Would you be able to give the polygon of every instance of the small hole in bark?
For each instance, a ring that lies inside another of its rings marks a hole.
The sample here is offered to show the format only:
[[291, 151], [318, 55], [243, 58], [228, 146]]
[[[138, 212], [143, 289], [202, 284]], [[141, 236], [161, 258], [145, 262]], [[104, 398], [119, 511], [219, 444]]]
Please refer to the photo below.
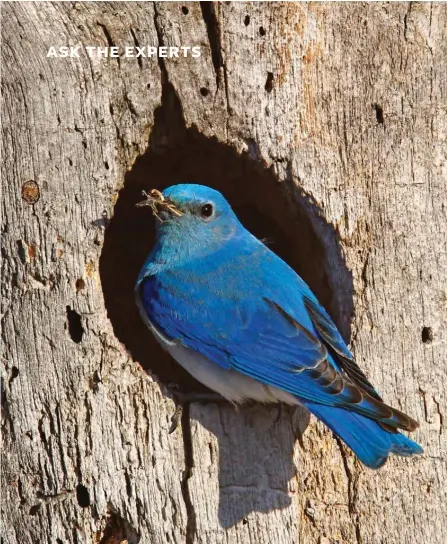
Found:
[[247, 152], [241, 155], [233, 148], [206, 137], [194, 127], [186, 128], [179, 102], [171, 86], [166, 83], [163, 88], [162, 105], [155, 112], [155, 120], [148, 149], [127, 174], [105, 234], [99, 269], [107, 312], [115, 334], [134, 358], [151, 374], [166, 384], [178, 384], [180, 392], [197, 392], [205, 390], [161, 348], [142, 320], [135, 302], [134, 287], [138, 274], [154, 243], [155, 237], [155, 222], [149, 208], [136, 209], [135, 204], [142, 200], [141, 191], [155, 188], [161, 191], [170, 185], [187, 182], [208, 185], [222, 192], [229, 201], [244, 226], [259, 238], [271, 240], [268, 246], [301, 275], [334, 318], [342, 333], [348, 340], [352, 307], [352, 277], [344, 262], [337, 232], [321, 219], [318, 206], [306, 195], [297, 191], [295, 183], [290, 180], [281, 184], [272, 169], [266, 168], [259, 156], [257, 142], [247, 139]]
[[76, 291], [78, 292], [84, 289], [85, 287], [85, 281], [81, 278], [80, 278], [76, 281], [75, 288], [76, 286]]
[[80, 343], [82, 340], [85, 331], [82, 326], [81, 318], [79, 314], [69, 306], [66, 306], [67, 319], [68, 325], [68, 329], [71, 339], [76, 343]]
[[8, 401], [6, 393], [6, 384], [5, 380], [2, 376], [0, 379], [0, 402], [1, 408], [4, 413], [5, 417], [5, 422], [9, 415], [9, 408]]
[[189, 13], [189, 9], [185, 6], [182, 6], [181, 10], [184, 15], [187, 15]]
[[265, 27], [260, 26], [262, 27], [259, 27], [259, 32], [260, 36], [265, 36], [266, 32], [264, 28]]
[[375, 111], [377, 123], [380, 124], [384, 124], [384, 114], [382, 106], [381, 106], [378, 104], [374, 104], [373, 107]]
[[104, 161], [104, 166], [106, 170], [109, 170], [109, 165], [108, 161]]
[[90, 497], [88, 489], [83, 485], [79, 483], [76, 487], [76, 496], [79, 507], [86, 508], [90, 506]]
[[274, 77], [272, 72], [268, 72], [267, 75], [267, 79], [265, 85], [265, 90], [269, 93], [272, 91], [273, 87], [273, 81]]
[[13, 366], [11, 370], [11, 376], [9, 382], [10, 386], [14, 380], [19, 376], [19, 369], [15, 366]]
[[18, 255], [20, 260], [22, 264], [26, 264], [27, 260], [27, 256], [26, 258], [27, 253], [25, 243], [21, 240], [17, 240], [16, 242]]
[[242, 521], [243, 525], [247, 525], [248, 523], [248, 521], [245, 517]]
[[203, 97], [207, 97], [209, 95], [209, 91], [206, 87], [202, 87], [201, 89], [200, 87], [200, 93]]
[[244, 19], [244, 25], [247, 26], [250, 24], [250, 16], [248, 15], [246, 15]]
[[433, 329], [430, 327], [424, 326], [422, 329], [422, 342], [426, 344], [430, 343], [433, 341], [434, 337]]
[[29, 511], [29, 515], [34, 516], [35, 516], [40, 509], [41, 505], [42, 504], [36, 504], [31, 507]]
[[96, 393], [98, 390], [99, 389], [98, 386], [101, 382], [101, 379], [97, 371], [96, 370], [94, 371], [89, 384], [91, 389]]

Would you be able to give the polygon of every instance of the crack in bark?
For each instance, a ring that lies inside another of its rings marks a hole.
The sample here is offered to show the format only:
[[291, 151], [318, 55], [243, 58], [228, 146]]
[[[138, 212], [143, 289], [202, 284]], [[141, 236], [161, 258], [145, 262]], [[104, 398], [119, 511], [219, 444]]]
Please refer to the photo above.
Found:
[[3, 437], [4, 448], [7, 441], [9, 443], [10, 437], [6, 437], [7, 434], [11, 434], [11, 438], [15, 438], [13, 426], [13, 421], [11, 416], [9, 402], [7, 396], [9, 393], [9, 386], [6, 392], [7, 387], [5, 378], [2, 376], [0, 380], [0, 394], [1, 416], [1, 429]]
[[223, 68], [223, 61], [221, 52], [222, 50], [219, 25], [218, 24], [213, 2], [207, 2], [201, 1], [200, 4], [202, 15], [207, 31], [211, 54], [212, 61], [215, 73], [217, 90], [219, 89], [221, 81], [221, 68]]
[[[226, 65], [223, 60], [222, 51], [222, 43], [220, 27], [218, 22], [214, 5], [214, 2], [207, 2], [201, 1], [200, 4], [202, 15], [206, 28], [211, 52], [211, 56], [215, 74], [217, 91], [219, 90], [221, 83], [223, 73], [223, 81], [227, 108], [227, 112], [230, 116], [232, 114], [232, 110], [230, 106], [228, 82]], [[228, 132], [228, 121], [227, 123], [227, 134]]]
[[408, 42], [407, 34], [408, 26], [408, 17], [412, 10], [412, 6], [413, 2], [409, 2], [408, 8], [405, 14], [403, 19], [404, 33], [403, 33], [405, 41]]
[[17, 482], [17, 490], [20, 502], [20, 506], [22, 506], [27, 503], [26, 498], [24, 492], [23, 483], [20, 477], [18, 477]]
[[436, 406], [436, 410], [439, 417], [440, 426], [439, 433], [441, 436], [444, 425], [444, 416], [441, 411], [440, 402], [437, 401], [435, 397], [433, 397], [433, 401], [435, 406]]
[[116, 133], [117, 141], [120, 142], [122, 150], [123, 149], [125, 149], [126, 143], [124, 136], [121, 131], [120, 127], [115, 118], [113, 105], [109, 102], [109, 112], [113, 123], [115, 127]]
[[189, 486], [189, 480], [192, 474], [192, 469], [194, 465], [193, 456], [193, 452], [190, 417], [190, 405], [186, 404], [183, 410], [181, 421], [185, 458], [185, 468], [181, 484], [182, 494], [187, 513], [186, 536], [186, 544], [193, 544], [195, 539], [196, 529], [196, 516], [192, 502]]
[[[138, 49], [140, 46], [140, 44], [136, 36], [134, 29], [131, 26], [130, 28], [130, 32], [132, 36], [135, 45]], [[143, 65], [141, 56], [138, 56], [137, 58], [137, 62], [140, 70], [144, 69], [143, 68]]]
[[356, 511], [357, 492], [355, 488], [356, 482], [354, 476], [349, 467], [348, 461], [345, 449], [340, 439], [335, 436], [335, 439], [340, 451], [344, 468], [348, 481], [348, 505], [349, 517], [350, 517], [354, 527], [355, 535], [357, 544], [362, 544], [362, 540], [358, 513]]
[[[97, 22], [97, 24], [102, 30], [106, 39], [107, 43], [109, 47], [116, 47], [116, 46], [107, 27], [104, 23]], [[120, 69], [120, 57], [118, 56], [116, 58], [117, 60], [118, 66]]]
[[426, 391], [424, 391], [420, 386], [419, 388], [419, 392], [422, 396], [423, 402], [424, 416], [424, 420], [429, 423], [428, 418], [428, 409], [426, 395]]
[[127, 92], [125, 92], [124, 95], [124, 99], [127, 106], [132, 116], [138, 117], [138, 112], [137, 112], [135, 107], [129, 96]]
[[[161, 27], [159, 23], [160, 14], [157, 8], [157, 4], [154, 2], [154, 24], [157, 36], [158, 42], [158, 47], [164, 46], [163, 36]], [[157, 55], [158, 63], [161, 73], [161, 80], [162, 86], [168, 83], [170, 83], [168, 74], [164, 58]]]

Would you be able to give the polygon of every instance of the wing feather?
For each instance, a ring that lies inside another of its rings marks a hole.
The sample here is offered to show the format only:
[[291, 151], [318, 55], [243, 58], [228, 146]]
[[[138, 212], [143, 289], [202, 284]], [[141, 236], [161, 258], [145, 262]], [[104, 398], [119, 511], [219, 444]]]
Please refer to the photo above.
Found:
[[352, 381], [374, 398], [378, 400], [382, 400], [377, 392], [362, 370], [358, 366], [335, 325], [330, 317], [321, 305], [317, 302], [305, 296], [303, 298], [306, 309], [310, 316], [313, 323], [321, 337], [328, 347], [332, 349], [336, 358], [339, 363], [341, 368], [349, 377]]

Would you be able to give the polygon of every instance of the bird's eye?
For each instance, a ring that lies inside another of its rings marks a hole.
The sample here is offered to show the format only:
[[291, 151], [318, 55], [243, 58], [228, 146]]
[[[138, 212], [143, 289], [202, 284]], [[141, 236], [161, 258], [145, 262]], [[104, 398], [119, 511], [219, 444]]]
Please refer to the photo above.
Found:
[[213, 216], [214, 212], [214, 208], [212, 204], [210, 203], [205, 203], [207, 204], [203, 204], [200, 208], [200, 214], [203, 219], [209, 219]]

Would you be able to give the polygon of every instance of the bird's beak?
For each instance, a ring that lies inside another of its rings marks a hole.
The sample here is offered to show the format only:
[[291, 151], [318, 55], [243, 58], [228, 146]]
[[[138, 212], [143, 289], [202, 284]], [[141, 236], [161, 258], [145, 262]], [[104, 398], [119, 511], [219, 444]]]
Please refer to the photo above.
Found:
[[162, 193], [156, 189], [152, 189], [149, 193], [142, 191], [142, 193], [145, 198], [146, 199], [136, 204], [136, 207], [150, 206], [154, 215], [159, 219], [158, 212], [161, 210], [165, 210], [170, 212], [178, 217], [183, 215], [182, 211], [178, 209], [174, 202], [168, 198], [164, 197]]

